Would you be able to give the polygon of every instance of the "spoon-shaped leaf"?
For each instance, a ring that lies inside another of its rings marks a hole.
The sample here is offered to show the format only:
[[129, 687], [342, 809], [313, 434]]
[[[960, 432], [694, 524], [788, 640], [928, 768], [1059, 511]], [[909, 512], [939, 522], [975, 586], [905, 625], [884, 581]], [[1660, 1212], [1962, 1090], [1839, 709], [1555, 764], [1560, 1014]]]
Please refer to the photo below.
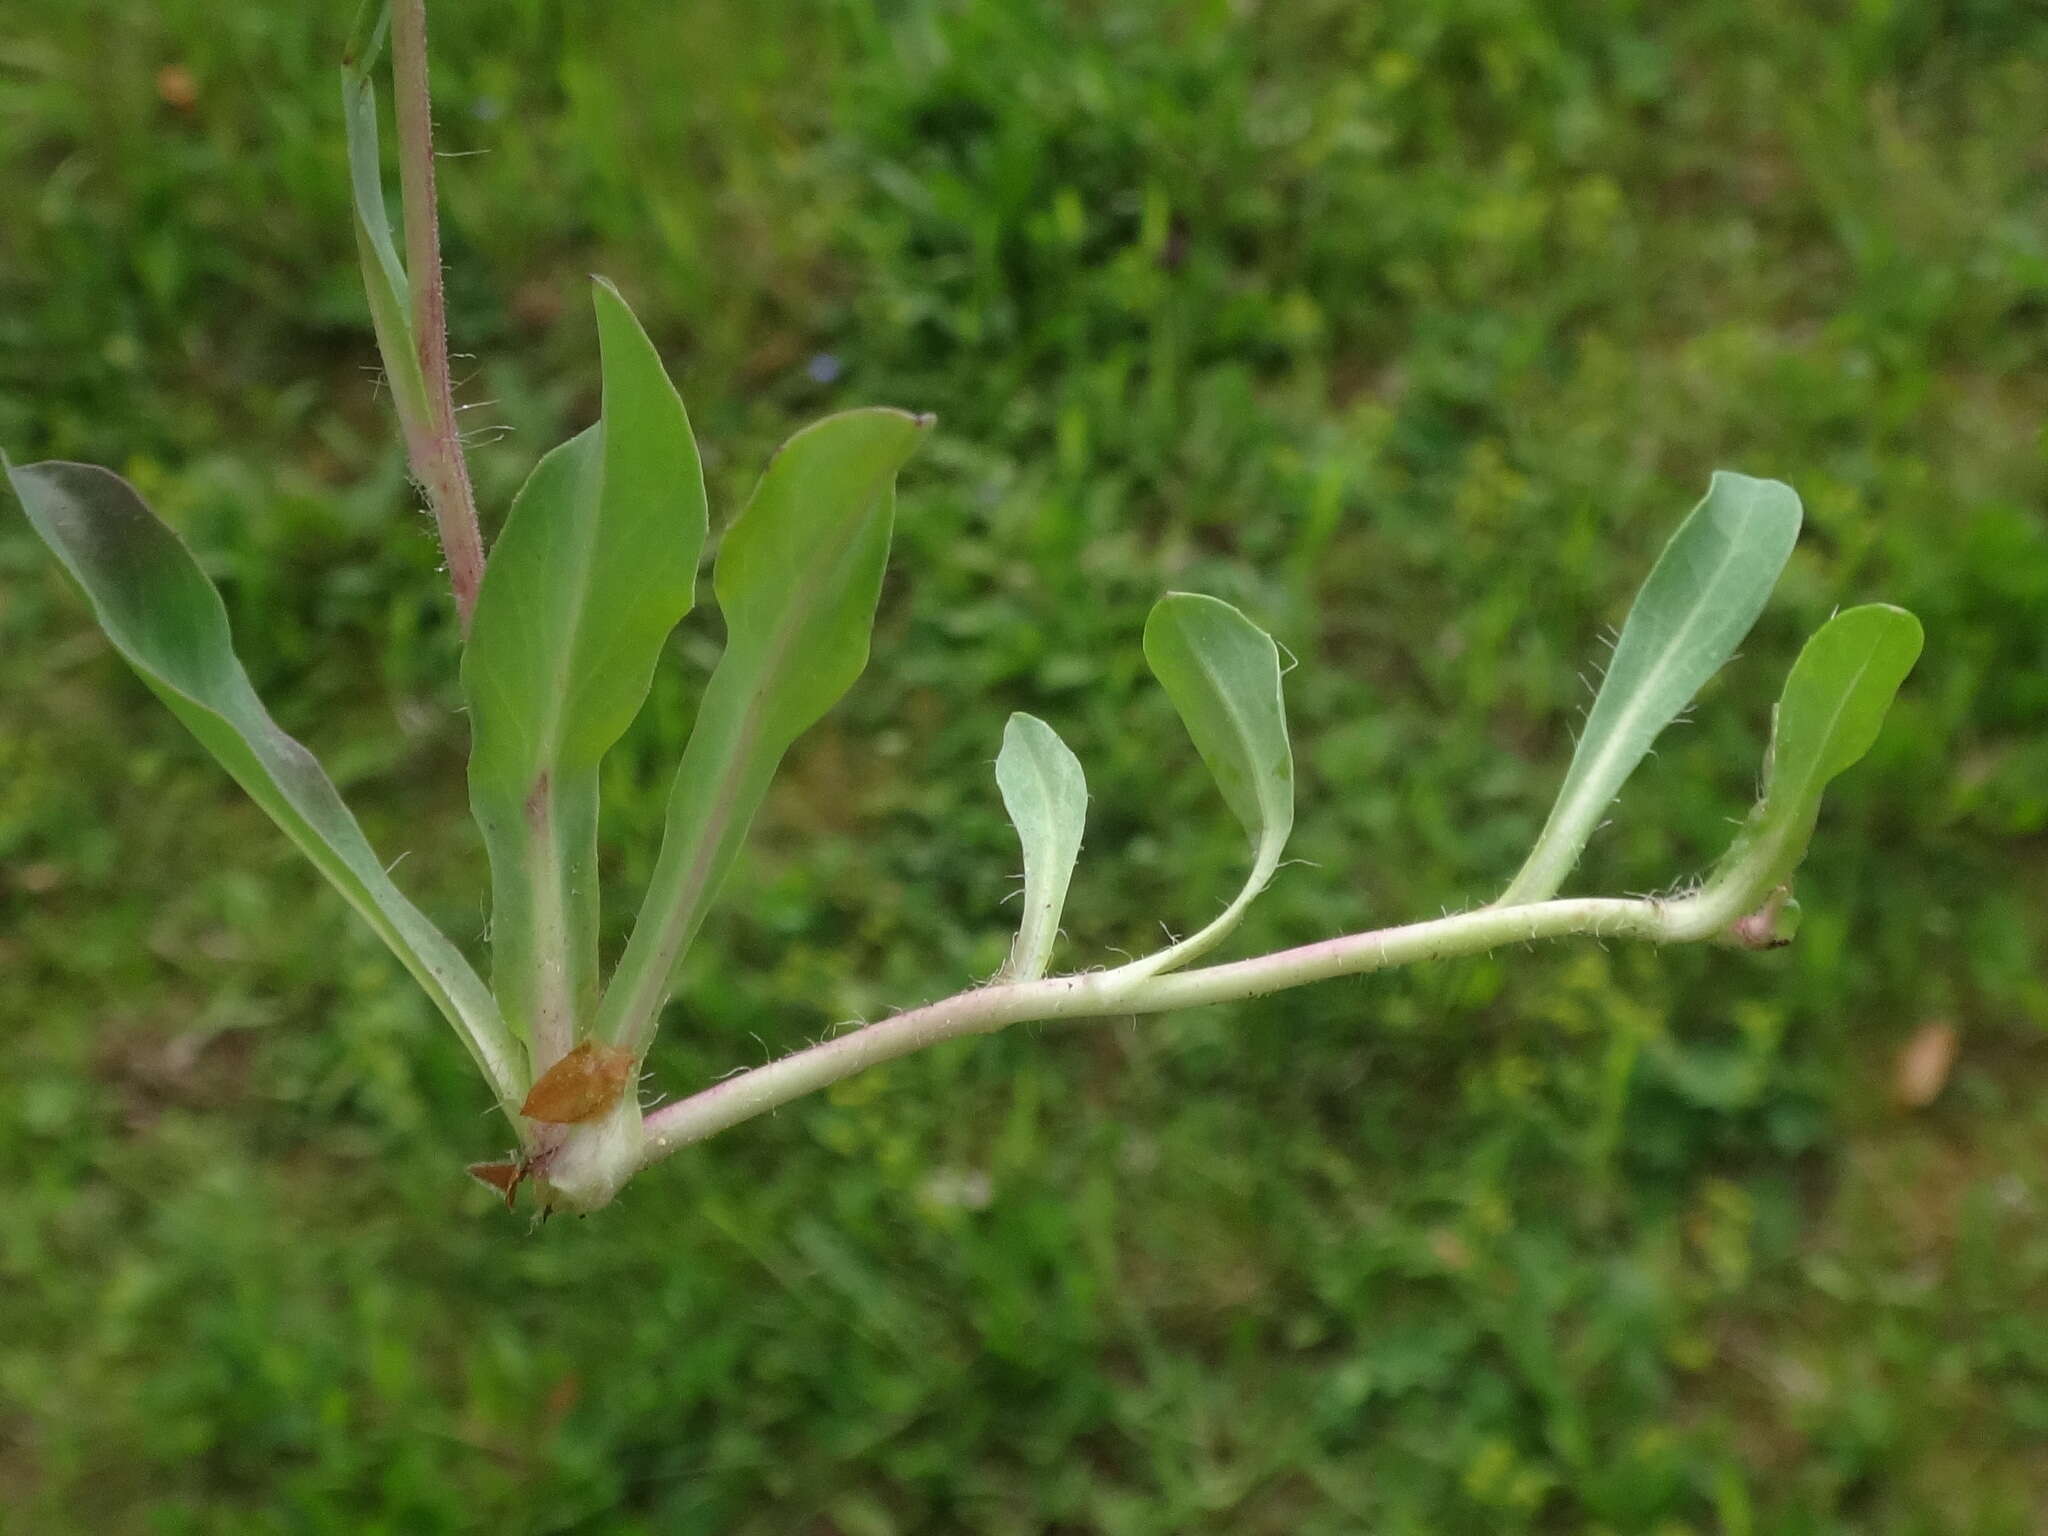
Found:
[[1497, 903], [1504, 905], [1545, 900], [1557, 892], [1607, 808], [1659, 735], [1728, 658], [1751, 628], [1791, 552], [1802, 520], [1799, 499], [1785, 484], [1723, 471], [1713, 475], [1708, 493], [1674, 533], [1630, 610], [1557, 800], [1530, 856]]
[[1917, 660], [1923, 645], [1922, 626], [1909, 611], [1873, 603], [1837, 613], [1808, 640], [1790, 672], [1777, 705], [1762, 797], [1710, 885], [1737, 882], [1745, 891], [1744, 907], [1786, 880], [1804, 857], [1827, 783], [1866, 754], [1875, 741], [1894, 697]]
[[524, 1093], [525, 1067], [486, 990], [458, 951], [395, 886], [329, 779], [311, 754], [274, 724], [233, 651], [226, 612], [215, 590], [178, 536], [155, 517], [131, 486], [113, 473], [93, 466], [53, 462], [7, 469], [8, 478], [35, 529], [83, 589], [104, 632], [129, 664], [364, 917], [449, 1018], [508, 1110]]
[[1018, 933], [1001, 980], [1030, 982], [1043, 976], [1058, 933], [1061, 914], [1084, 831], [1087, 791], [1082, 765], [1050, 726], [1030, 714], [1014, 713], [1008, 721], [995, 770], [1001, 797], [1021, 840], [1024, 870], [1023, 908]]
[[930, 427], [933, 418], [884, 409], [863, 409], [830, 416], [796, 434], [778, 451], [745, 509], [726, 534], [716, 562], [714, 589], [728, 628], [728, 645], [708, 684], [673, 788], [662, 849], [632, 936], [599, 1008], [598, 1034], [642, 1054], [679, 962], [734, 859], [789, 745], [840, 698], [864, 667], [893, 523], [895, 475]]
[[1198, 958], [1226, 936], [1277, 868], [1294, 820], [1293, 767], [1286, 720], [1278, 649], [1270, 636], [1229, 603], [1204, 595], [1172, 592], [1156, 603], [1146, 623], [1143, 646], [1147, 661], [1171, 699], [1226, 800], [1253, 840], [1254, 867], [1238, 897], [1208, 927], [1138, 964], [1144, 974], [1155, 974]]
[[471, 797], [492, 860], [493, 981], [507, 1019], [534, 1047], [537, 1071], [563, 1055], [596, 1007], [599, 905], [596, 854], [599, 762], [632, 722], [645, 699], [666, 638], [691, 607], [707, 519], [702, 473], [687, 416], [653, 346], [617, 291], [600, 279], [594, 288], [602, 361], [602, 420], [544, 457], [519, 495], [486, 567], [462, 669], [472, 719]]

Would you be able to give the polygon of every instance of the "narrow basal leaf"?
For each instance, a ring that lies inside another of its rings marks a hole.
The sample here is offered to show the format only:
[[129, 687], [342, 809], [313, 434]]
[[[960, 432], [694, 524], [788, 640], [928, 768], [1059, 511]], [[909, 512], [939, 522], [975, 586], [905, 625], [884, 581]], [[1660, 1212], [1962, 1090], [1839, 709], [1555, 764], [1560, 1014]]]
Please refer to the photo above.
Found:
[[673, 789], [663, 846], [639, 919], [599, 1011], [599, 1036], [643, 1053], [674, 971], [739, 849], [787, 747], [842, 696], [864, 667], [893, 521], [895, 475], [930, 427], [932, 417], [869, 408], [830, 416], [793, 436], [774, 457], [748, 504], [723, 538], [713, 586], [727, 625], [728, 645], [706, 689]]
[[391, 882], [351, 813], [311, 753], [279, 729], [256, 695], [233, 649], [225, 610], [218, 595], [178, 536], [157, 519], [127, 482], [98, 467], [56, 462], [7, 469], [8, 478], [36, 530], [83, 589], [103, 630], [123, 657], [375, 929], [456, 1028], [502, 1102], [516, 1104], [526, 1081], [525, 1067], [488, 993], [461, 955]]
[[1145, 658], [1175, 706], [1231, 809], [1243, 824], [1253, 843], [1253, 867], [1243, 890], [1221, 916], [1198, 933], [1143, 963], [1154, 973], [1198, 958], [1226, 935], [1277, 868], [1294, 820], [1293, 767], [1285, 716], [1278, 648], [1268, 635], [1230, 604], [1204, 595], [1172, 592], [1155, 604], [1144, 629]]
[[1024, 870], [1023, 911], [1011, 953], [1000, 980], [1029, 981], [1043, 977], [1059, 930], [1060, 917], [1083, 836], [1087, 798], [1085, 775], [1079, 762], [1051, 727], [1030, 714], [1014, 713], [1008, 721], [995, 769], [1000, 795], [1021, 841]]
[[1810, 638], [1791, 670], [1774, 713], [1773, 739], [1767, 762], [1764, 794], [1722, 867], [1766, 891], [1787, 879], [1803, 858], [1827, 783], [1861, 758], [1874, 743], [1894, 697], [1917, 660], [1923, 645], [1922, 627], [1912, 614], [1890, 605], [1871, 604], [1839, 612]]
[[462, 670], [472, 722], [471, 797], [490, 854], [493, 877], [493, 982], [508, 1022], [532, 1043], [541, 1068], [565, 1052], [596, 1008], [599, 899], [596, 859], [599, 763], [640, 711], [667, 637], [692, 605], [707, 516], [701, 469], [687, 414], [651, 343], [616, 290], [600, 280], [594, 288], [602, 361], [602, 420], [544, 457], [520, 493], [486, 566]]
[[1794, 546], [1801, 521], [1800, 500], [1786, 484], [1723, 471], [1713, 475], [1708, 492], [1669, 541], [1631, 608], [1553, 810], [1529, 858], [1500, 899], [1501, 905], [1544, 900], [1556, 893], [1615, 796], [1662, 732], [1727, 660], [1754, 623]]

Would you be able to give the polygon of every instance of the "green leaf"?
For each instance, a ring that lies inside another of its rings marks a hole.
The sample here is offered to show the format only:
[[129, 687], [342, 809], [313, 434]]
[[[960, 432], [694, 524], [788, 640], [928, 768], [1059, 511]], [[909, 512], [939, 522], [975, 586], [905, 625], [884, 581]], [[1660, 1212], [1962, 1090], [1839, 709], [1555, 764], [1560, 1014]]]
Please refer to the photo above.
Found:
[[685, 409], [648, 338], [617, 291], [600, 280], [594, 288], [602, 361], [602, 420], [543, 458], [518, 497], [487, 563], [462, 668], [472, 719], [471, 796], [493, 865], [493, 981], [507, 1019], [548, 1061], [558, 1059], [592, 1018], [597, 1000], [599, 889], [596, 866], [599, 764], [642, 707], [667, 637], [691, 607], [708, 516], [699, 459]]
[[599, 1036], [643, 1053], [675, 970], [731, 865], [788, 746], [842, 696], [864, 667], [893, 523], [895, 476], [930, 427], [932, 418], [886, 409], [863, 409], [830, 416], [796, 434], [777, 452], [745, 509], [726, 534], [716, 564], [714, 588], [728, 628], [728, 646], [709, 682], [672, 791], [663, 846], [640, 917], [600, 1008]]
[[354, 228], [365, 289], [388, 387], [408, 442], [428, 430], [427, 390], [414, 335], [407, 276], [395, 242], [383, 189], [376, 96], [370, 68], [388, 21], [388, 6], [364, 5], [342, 74], [345, 131], [350, 172]]
[[1229, 805], [1252, 839], [1255, 860], [1245, 887], [1224, 913], [1204, 930], [1139, 964], [1151, 975], [1204, 954], [1228, 933], [1277, 868], [1294, 820], [1293, 767], [1285, 713], [1278, 648], [1269, 635], [1227, 602], [1199, 594], [1170, 593], [1155, 604], [1144, 629], [1144, 656], [1176, 708]]
[[525, 1069], [488, 993], [459, 952], [395, 886], [334, 787], [310, 752], [279, 729], [261, 703], [233, 649], [226, 612], [215, 590], [178, 536], [156, 518], [132, 487], [113, 473], [93, 466], [54, 462], [7, 469], [8, 479], [34, 527], [84, 591], [102, 628], [122, 656], [374, 928], [456, 1028], [502, 1102], [515, 1107], [524, 1092]]
[[1001, 980], [1030, 981], [1043, 977], [1057, 937], [1062, 910], [1083, 836], [1087, 798], [1085, 775], [1078, 760], [1049, 725], [1031, 715], [1016, 712], [1008, 720], [995, 770], [999, 791], [1022, 846], [1025, 885], [1019, 930]]
[[1827, 783], [1869, 752], [1897, 691], [1914, 666], [1923, 647], [1923, 629], [1914, 615], [1891, 605], [1871, 604], [1839, 612], [1810, 638], [1792, 668], [1774, 712], [1773, 740], [1767, 762], [1764, 793], [1723, 866], [1760, 895], [1785, 881], [1804, 857]]
[[1788, 485], [1723, 471], [1713, 475], [1708, 492], [1669, 541], [1631, 608], [1553, 810], [1529, 857], [1497, 904], [1543, 901], [1556, 893], [1614, 798], [1660, 734], [1731, 655], [1758, 616], [1796, 541], [1801, 519], [1800, 501]]

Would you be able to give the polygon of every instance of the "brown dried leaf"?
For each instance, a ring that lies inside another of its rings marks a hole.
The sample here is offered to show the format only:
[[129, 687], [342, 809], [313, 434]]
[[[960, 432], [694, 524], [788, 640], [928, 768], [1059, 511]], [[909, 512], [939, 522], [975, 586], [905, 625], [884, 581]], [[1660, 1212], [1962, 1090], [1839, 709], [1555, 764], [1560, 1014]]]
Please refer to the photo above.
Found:
[[1940, 1095], [1947, 1081], [1959, 1049], [1959, 1034], [1953, 1023], [1937, 1020], [1923, 1024], [1899, 1052], [1894, 1067], [1894, 1096], [1901, 1106], [1914, 1109], [1926, 1107]]
[[536, 1081], [520, 1109], [527, 1118], [549, 1123], [578, 1123], [593, 1120], [608, 1112], [619, 1100], [632, 1073], [634, 1058], [632, 1051], [587, 1040], [571, 1050]]
[[524, 1163], [500, 1162], [496, 1163], [478, 1163], [469, 1165], [467, 1171], [474, 1178], [502, 1194], [509, 1210], [513, 1208], [518, 1187], [528, 1172]]

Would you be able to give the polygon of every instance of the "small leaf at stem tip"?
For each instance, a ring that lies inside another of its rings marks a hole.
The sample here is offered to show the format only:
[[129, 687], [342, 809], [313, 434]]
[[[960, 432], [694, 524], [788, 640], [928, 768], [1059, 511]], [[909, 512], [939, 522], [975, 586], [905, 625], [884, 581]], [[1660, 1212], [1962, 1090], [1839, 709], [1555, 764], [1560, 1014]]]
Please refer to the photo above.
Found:
[[537, 1080], [521, 1106], [521, 1114], [529, 1119], [553, 1124], [582, 1123], [602, 1117], [619, 1101], [633, 1072], [635, 1059], [631, 1051], [587, 1040], [572, 1049]]
[[1727, 660], [1753, 625], [1796, 543], [1802, 515], [1798, 496], [1783, 483], [1723, 471], [1714, 473], [1708, 492], [1671, 537], [1629, 611], [1556, 802], [1532, 852], [1498, 904], [1540, 901], [1555, 894], [1614, 798], [1662, 732]]
[[1032, 981], [1043, 976], [1057, 937], [1062, 910], [1084, 831], [1087, 794], [1084, 772], [1078, 760], [1050, 726], [1029, 714], [1015, 713], [1008, 720], [995, 771], [1003, 803], [1019, 835], [1024, 865], [1024, 908], [1003, 981]]
[[1827, 784], [1870, 751], [1896, 693], [1918, 659], [1924, 639], [1920, 622], [1904, 609], [1872, 603], [1836, 614], [1809, 639], [1789, 674], [1776, 709], [1763, 797], [1728, 859], [1734, 864], [1761, 847], [1764, 863], [1753, 876], [1774, 883], [1784, 880], [1802, 859]]

